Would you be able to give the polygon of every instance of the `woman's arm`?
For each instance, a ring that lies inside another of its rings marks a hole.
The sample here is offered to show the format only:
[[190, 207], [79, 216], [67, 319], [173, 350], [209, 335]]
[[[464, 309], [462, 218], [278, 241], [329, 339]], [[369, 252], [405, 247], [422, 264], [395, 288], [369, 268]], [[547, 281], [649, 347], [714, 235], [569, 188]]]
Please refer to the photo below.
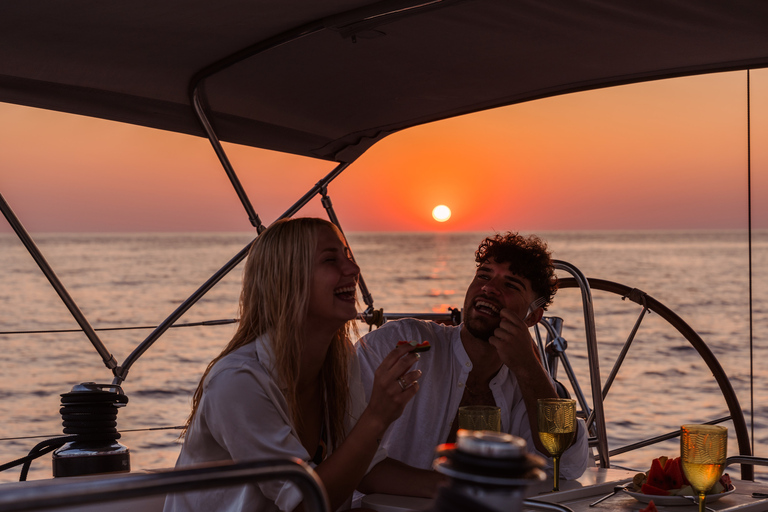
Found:
[[[333, 510], [337, 509], [356, 489], [365, 475], [378, 450], [380, 441], [389, 425], [401, 415], [404, 407], [413, 397], [418, 389], [418, 379], [421, 374], [418, 370], [408, 372], [409, 368], [418, 360], [418, 355], [409, 352], [413, 347], [401, 346], [386, 356], [376, 371], [370, 399], [367, 406], [352, 429], [348, 433], [344, 442], [324, 461], [316, 467], [316, 471], [324, 484]], [[399, 378], [404, 380], [405, 389], [400, 385]]]

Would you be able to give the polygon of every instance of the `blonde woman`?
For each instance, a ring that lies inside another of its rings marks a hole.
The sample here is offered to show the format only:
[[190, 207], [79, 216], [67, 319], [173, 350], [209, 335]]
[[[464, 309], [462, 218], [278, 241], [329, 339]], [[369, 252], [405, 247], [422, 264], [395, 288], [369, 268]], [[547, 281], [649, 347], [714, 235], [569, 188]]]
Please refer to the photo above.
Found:
[[[360, 268], [350, 259], [342, 236], [334, 225], [321, 219], [299, 218], [275, 222], [255, 240], [246, 263], [240, 302], [240, 323], [234, 336], [225, 349], [208, 366], [193, 398], [192, 411], [183, 432], [184, 442], [176, 467], [215, 461], [239, 461], [276, 458], [297, 457], [314, 466], [327, 491], [332, 509], [348, 508], [354, 491], [433, 496], [440, 478], [436, 473], [412, 468], [387, 457], [378, 444], [390, 424], [399, 417], [408, 401], [416, 394], [421, 373], [410, 369], [419, 357], [404, 347], [392, 350], [377, 370], [369, 403], [365, 402], [357, 358], [349, 337], [356, 313], [356, 288]], [[302, 495], [293, 484], [283, 481], [168, 496], [165, 511], [215, 510], [292, 511], [300, 505]]]

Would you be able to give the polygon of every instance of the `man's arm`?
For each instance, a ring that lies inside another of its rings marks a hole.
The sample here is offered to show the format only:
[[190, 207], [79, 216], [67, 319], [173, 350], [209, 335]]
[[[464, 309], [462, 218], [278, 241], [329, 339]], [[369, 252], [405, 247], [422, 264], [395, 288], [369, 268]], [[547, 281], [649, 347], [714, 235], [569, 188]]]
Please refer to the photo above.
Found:
[[[515, 376], [522, 394], [535, 447], [540, 452], [547, 453], [536, 434], [538, 430], [538, 400], [542, 398], [557, 398], [558, 396], [549, 376], [539, 359], [527, 325], [513, 312], [504, 308], [500, 313], [502, 321], [489, 341], [496, 349], [501, 360]], [[537, 316], [541, 317], [541, 310], [537, 310]]]
[[[532, 440], [537, 451], [544, 455], [548, 453], [541, 443], [538, 434], [538, 399], [543, 398], [558, 398], [557, 393], [548, 373], [539, 359], [538, 351], [529, 331], [529, 326], [512, 312], [506, 309], [501, 311], [502, 322], [489, 341], [497, 350], [502, 361], [516, 377], [526, 410]], [[561, 461], [561, 475], [566, 478], [578, 478], [588, 466], [589, 455], [588, 436], [584, 423], [579, 419], [577, 435], [572, 445], [563, 455]], [[543, 314], [543, 310], [538, 310], [528, 319], [531, 325], [537, 323]]]

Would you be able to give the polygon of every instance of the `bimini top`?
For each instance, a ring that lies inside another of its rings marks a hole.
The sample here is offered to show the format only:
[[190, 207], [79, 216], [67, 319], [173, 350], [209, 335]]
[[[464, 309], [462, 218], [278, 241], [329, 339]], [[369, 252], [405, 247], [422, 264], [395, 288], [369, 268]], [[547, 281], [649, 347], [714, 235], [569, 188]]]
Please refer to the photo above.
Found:
[[218, 136], [225, 141], [348, 163], [383, 136], [410, 126], [475, 111], [563, 93], [653, 79], [768, 65], [768, 2], [761, 0], [278, 0], [25, 0], [4, 3], [0, 20], [0, 100], [197, 135], [204, 133], [192, 110], [190, 89], [200, 83], [203, 101]]

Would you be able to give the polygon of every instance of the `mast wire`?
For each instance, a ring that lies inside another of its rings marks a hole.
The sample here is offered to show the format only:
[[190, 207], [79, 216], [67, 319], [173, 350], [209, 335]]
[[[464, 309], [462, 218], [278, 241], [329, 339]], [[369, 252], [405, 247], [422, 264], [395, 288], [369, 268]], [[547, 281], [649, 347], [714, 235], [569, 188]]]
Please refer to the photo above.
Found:
[[755, 437], [754, 430], [754, 377], [753, 364], [754, 360], [753, 353], [753, 287], [752, 238], [752, 200], [751, 177], [751, 130], [750, 77], [750, 70], [747, 68], [746, 73], [747, 119], [747, 175], [748, 197], [748, 255], [749, 289], [749, 337], [750, 369], [750, 411], [751, 433], [751, 448], [753, 455], [755, 452], [754, 441]]

